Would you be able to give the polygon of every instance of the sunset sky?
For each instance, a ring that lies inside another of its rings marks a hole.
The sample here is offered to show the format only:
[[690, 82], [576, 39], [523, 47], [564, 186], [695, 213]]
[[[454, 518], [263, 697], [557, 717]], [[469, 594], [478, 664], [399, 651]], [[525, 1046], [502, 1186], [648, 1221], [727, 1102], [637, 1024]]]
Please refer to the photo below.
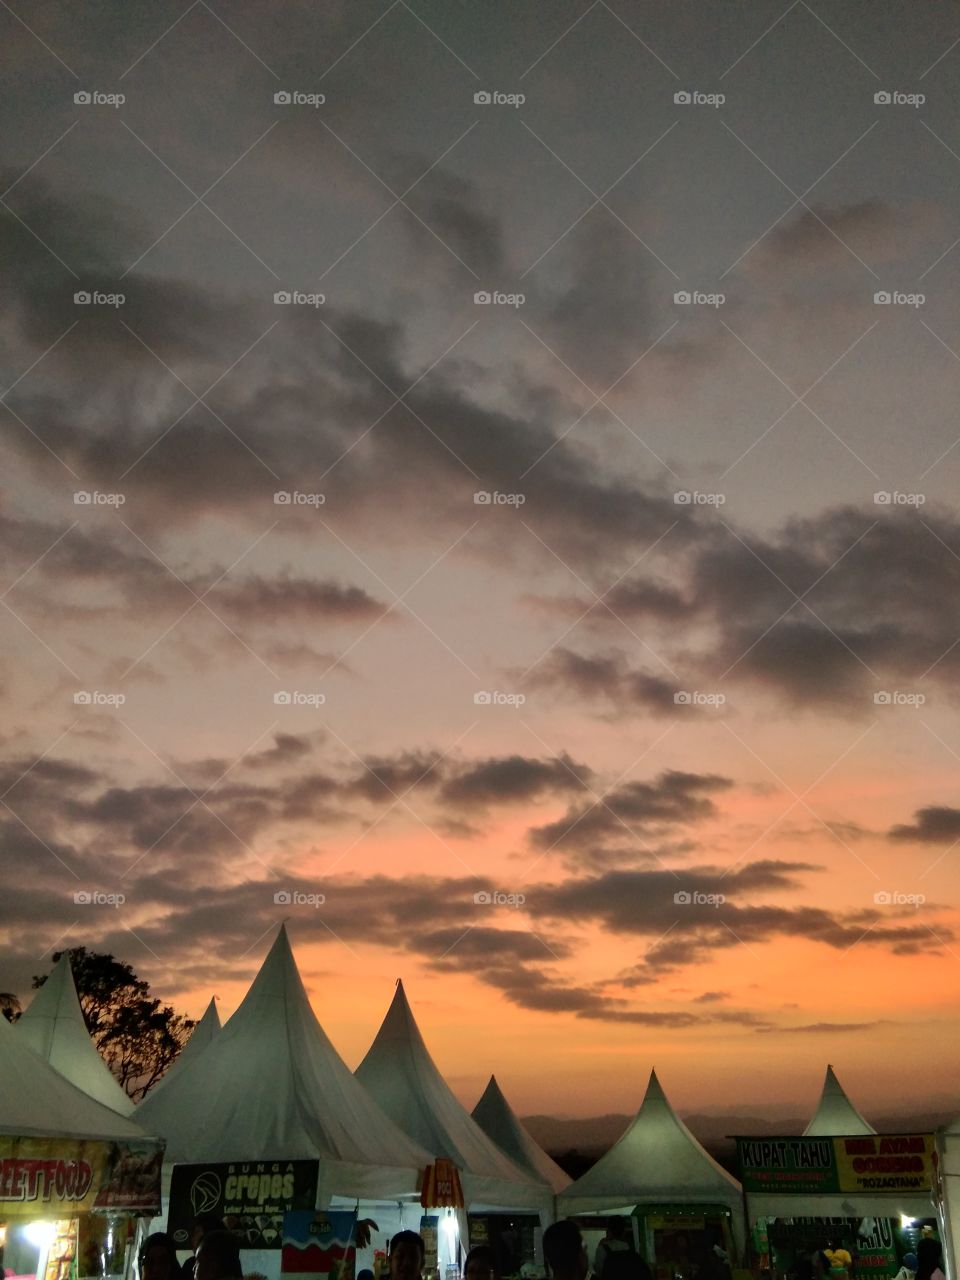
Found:
[[0, 989], [21, 994], [65, 945], [112, 951], [191, 1017], [215, 994], [231, 1013], [284, 918], [316, 1013], [351, 1068], [363, 1057], [401, 976], [431, 1052], [471, 1108], [493, 1070], [517, 1111], [577, 1115], [636, 1109], [651, 1065], [681, 1109], [742, 1104], [813, 1107], [829, 1060], [866, 1116], [955, 1092], [960, 1004], [960, 514], [960, 22], [946, 1], [334, 0], [161, 0], [0, 4], [0, 37], [10, 63], [2, 162], [0, 585]]

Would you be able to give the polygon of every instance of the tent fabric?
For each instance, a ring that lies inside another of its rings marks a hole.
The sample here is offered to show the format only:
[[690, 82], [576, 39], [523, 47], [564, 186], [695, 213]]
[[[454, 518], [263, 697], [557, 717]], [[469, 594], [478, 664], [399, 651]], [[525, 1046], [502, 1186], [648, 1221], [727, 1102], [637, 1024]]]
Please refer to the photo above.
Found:
[[189, 1039], [174, 1062], [154, 1087], [153, 1093], [164, 1086], [197, 1057], [222, 1029], [215, 1000], [212, 997], [201, 1019], [196, 1024]]
[[140, 1125], [100, 1102], [72, 1083], [31, 1047], [27, 1040], [0, 1015], [0, 1133], [13, 1136], [103, 1140], [144, 1139], [149, 1135]]
[[137, 1110], [143, 1124], [167, 1139], [167, 1160], [176, 1163], [206, 1163], [267, 1159], [319, 1159], [318, 1204], [332, 1193], [368, 1198], [414, 1195], [418, 1173], [431, 1158], [382, 1113], [345, 1065], [313, 1013], [294, 960], [283, 925], [241, 1005], [218, 1034], [165, 1087], [150, 1093]]
[[89, 1034], [80, 1005], [72, 972], [69, 952], [64, 951], [46, 981], [38, 990], [28, 1008], [15, 1025], [15, 1033], [70, 1082], [97, 1101], [123, 1115], [132, 1115], [134, 1104], [115, 1078], [98, 1052]]
[[467, 1204], [472, 1208], [541, 1208], [553, 1197], [546, 1187], [501, 1151], [455, 1097], [433, 1062], [408, 1003], [402, 984], [398, 982], [394, 998], [370, 1049], [356, 1071], [356, 1077], [391, 1119], [430, 1153], [430, 1160], [441, 1157], [452, 1160], [459, 1170]]
[[827, 1065], [820, 1102], [814, 1115], [804, 1131], [803, 1137], [871, 1135], [876, 1133], [848, 1099], [831, 1065]]
[[493, 1074], [471, 1115], [482, 1130], [522, 1169], [534, 1178], [547, 1184], [555, 1193], [559, 1193], [570, 1184], [571, 1179], [536, 1142], [522, 1124], [508, 1103]]
[[564, 1215], [621, 1210], [640, 1203], [721, 1205], [730, 1211], [733, 1233], [739, 1254], [745, 1248], [745, 1223], [741, 1185], [714, 1160], [675, 1113], [652, 1070], [643, 1103], [629, 1128], [592, 1168], [557, 1197], [558, 1214]]

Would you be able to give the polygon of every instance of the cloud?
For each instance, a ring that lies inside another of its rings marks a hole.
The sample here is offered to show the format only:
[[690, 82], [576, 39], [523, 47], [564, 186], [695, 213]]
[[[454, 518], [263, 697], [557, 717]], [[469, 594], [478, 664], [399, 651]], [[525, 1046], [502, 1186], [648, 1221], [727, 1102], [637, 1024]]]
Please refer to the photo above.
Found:
[[629, 782], [619, 784], [600, 798], [572, 805], [561, 819], [531, 829], [529, 837], [532, 847], [543, 850], [560, 849], [589, 850], [612, 838], [619, 841], [645, 844], [648, 836], [678, 825], [699, 822], [716, 815], [718, 811], [710, 794], [730, 789], [732, 780], [716, 775], [667, 770], [651, 782]]
[[912, 841], [937, 844], [947, 841], [955, 841], [960, 838], [960, 809], [944, 806], [927, 806], [915, 811], [913, 824], [899, 824], [892, 827], [887, 834], [889, 839], [897, 841]]
[[890, 1020], [883, 1019], [874, 1021], [842, 1023], [838, 1022], [821, 1022], [795, 1027], [780, 1027], [764, 1026], [756, 1028], [758, 1032], [774, 1032], [790, 1034], [839, 1034], [873, 1030], [877, 1026], [890, 1025]]
[[443, 802], [452, 806], [483, 806], [493, 803], [512, 803], [532, 801], [549, 794], [583, 791], [593, 778], [593, 771], [585, 765], [577, 763], [567, 756], [544, 760], [514, 755], [478, 761], [446, 780], [439, 795]]

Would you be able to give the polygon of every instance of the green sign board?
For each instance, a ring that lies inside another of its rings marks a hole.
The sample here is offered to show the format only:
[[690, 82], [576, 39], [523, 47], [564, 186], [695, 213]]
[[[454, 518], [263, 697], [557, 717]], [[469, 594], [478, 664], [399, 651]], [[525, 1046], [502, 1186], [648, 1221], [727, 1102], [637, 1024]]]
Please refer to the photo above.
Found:
[[744, 1191], [751, 1192], [815, 1194], [837, 1192], [839, 1185], [833, 1138], [788, 1137], [784, 1138], [737, 1138], [738, 1157]]

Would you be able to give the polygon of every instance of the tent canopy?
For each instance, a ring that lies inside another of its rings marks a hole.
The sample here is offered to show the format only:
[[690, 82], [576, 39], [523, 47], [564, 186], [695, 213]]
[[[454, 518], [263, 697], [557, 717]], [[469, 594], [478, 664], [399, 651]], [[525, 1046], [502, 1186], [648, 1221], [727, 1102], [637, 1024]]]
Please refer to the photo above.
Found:
[[142, 1127], [97, 1100], [71, 1082], [35, 1051], [17, 1029], [0, 1016], [0, 1133], [8, 1135], [104, 1140], [142, 1139], [148, 1136]]
[[849, 1100], [838, 1079], [832, 1066], [828, 1065], [818, 1108], [803, 1133], [803, 1137], [848, 1136], [876, 1134], [876, 1130], [870, 1126]]
[[521, 1168], [532, 1177], [547, 1184], [557, 1194], [570, 1184], [570, 1178], [535, 1141], [522, 1124], [508, 1103], [495, 1078], [492, 1074], [487, 1088], [473, 1110], [472, 1117], [489, 1138]]
[[218, 1034], [162, 1088], [148, 1095], [138, 1110], [142, 1122], [168, 1140], [168, 1159], [175, 1163], [206, 1163], [266, 1159], [320, 1159], [319, 1198], [335, 1193], [366, 1198], [395, 1198], [416, 1193], [417, 1173], [431, 1158], [385, 1117], [347, 1068], [314, 1015], [292, 954], [283, 926], [241, 1005]]
[[199, 1055], [222, 1029], [214, 997], [210, 1001], [201, 1018], [196, 1024], [189, 1039], [174, 1062], [154, 1088], [154, 1092], [164, 1086]]
[[628, 1129], [594, 1166], [559, 1196], [562, 1211], [574, 1213], [598, 1211], [641, 1202], [668, 1203], [717, 1203], [741, 1206], [741, 1185], [714, 1160], [675, 1113], [660, 1085], [656, 1072], [652, 1071], [642, 1105]]
[[430, 1159], [448, 1158], [460, 1169], [465, 1197], [474, 1207], [487, 1206], [540, 1208], [551, 1198], [546, 1187], [501, 1151], [459, 1102], [442, 1077], [430, 1055], [412, 1013], [400, 981], [383, 1023], [355, 1075], [384, 1111], [419, 1144], [430, 1152]]
[[38, 990], [28, 1008], [15, 1025], [16, 1034], [68, 1080], [91, 1097], [123, 1115], [132, 1115], [134, 1103], [119, 1084], [96, 1049], [87, 1029], [77, 994], [68, 951], [64, 951], [46, 981]]

